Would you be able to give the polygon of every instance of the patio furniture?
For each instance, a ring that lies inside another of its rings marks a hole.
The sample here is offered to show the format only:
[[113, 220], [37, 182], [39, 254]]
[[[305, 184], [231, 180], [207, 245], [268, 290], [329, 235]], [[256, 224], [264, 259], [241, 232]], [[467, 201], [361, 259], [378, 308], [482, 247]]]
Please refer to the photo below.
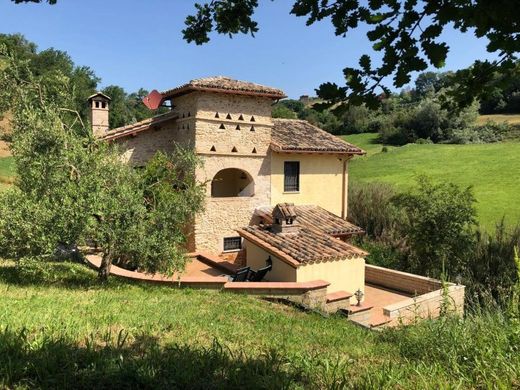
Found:
[[248, 281], [255, 282], [259, 282], [263, 280], [267, 273], [267, 272], [271, 272], [273, 263], [270, 255], [266, 260], [266, 266], [255, 271], [251, 270], [248, 280]]
[[259, 269], [255, 271], [253, 270], [252, 269], [249, 277], [248, 280], [252, 282], [258, 282], [262, 281], [265, 276], [266, 276], [267, 272], [271, 271], [272, 267], [272, 263], [267, 266]]
[[232, 282], [244, 282], [248, 280], [248, 277], [251, 270], [250, 267], [245, 267], [237, 269], [236, 273], [231, 278]]

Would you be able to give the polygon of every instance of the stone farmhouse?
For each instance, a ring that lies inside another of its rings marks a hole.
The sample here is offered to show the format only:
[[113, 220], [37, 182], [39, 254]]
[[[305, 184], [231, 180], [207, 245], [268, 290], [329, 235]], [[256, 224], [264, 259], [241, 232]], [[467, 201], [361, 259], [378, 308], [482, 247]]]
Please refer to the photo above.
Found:
[[[134, 166], [141, 166], [158, 151], [173, 152], [175, 143], [194, 149], [204, 162], [196, 177], [207, 184], [205, 211], [196, 217], [189, 228], [188, 252], [205, 254], [205, 258], [221, 259], [232, 264], [259, 269], [270, 263], [270, 271], [264, 277], [269, 282], [311, 284], [317, 281], [327, 282], [327, 304], [363, 302], [371, 287], [367, 282], [368, 274], [379, 284], [401, 291], [408, 291], [407, 298], [421, 289], [409, 281], [365, 265], [366, 253], [348, 242], [352, 236], [363, 233], [362, 229], [346, 221], [348, 206], [348, 169], [351, 158], [365, 154], [363, 150], [302, 120], [271, 118], [272, 105], [287, 96], [279, 89], [223, 77], [212, 77], [194, 80], [170, 90], [149, 95], [161, 103], [169, 102], [169, 112], [113, 130], [108, 125], [110, 98], [100, 93], [89, 97], [92, 129], [98, 138], [120, 144], [123, 160]], [[430, 285], [420, 293], [433, 291]], [[388, 314], [381, 322], [390, 322]]]

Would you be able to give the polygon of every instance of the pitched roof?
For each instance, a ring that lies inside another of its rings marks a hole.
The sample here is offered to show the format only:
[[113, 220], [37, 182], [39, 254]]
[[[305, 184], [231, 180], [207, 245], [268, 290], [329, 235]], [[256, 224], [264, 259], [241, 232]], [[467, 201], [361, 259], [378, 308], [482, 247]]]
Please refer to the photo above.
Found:
[[295, 207], [293, 203], [280, 203], [275, 206], [272, 213], [273, 215], [277, 213], [278, 214], [283, 218], [295, 218], [296, 214]]
[[274, 152], [301, 152], [306, 153], [310, 152], [319, 153], [352, 154], [356, 154], [361, 155], [367, 152], [315, 126], [304, 120], [284, 119], [273, 119], [274, 124], [272, 132], [271, 147]]
[[93, 98], [97, 96], [100, 96], [110, 101], [113, 100], [109, 96], [101, 92], [96, 92], [96, 93], [88, 97], [87, 100], [89, 101]]
[[239, 235], [289, 264], [295, 267], [305, 264], [366, 256], [366, 252], [337, 238], [331, 236], [302, 226], [297, 234], [287, 235], [273, 233], [269, 226], [263, 226], [255, 225], [236, 230]]
[[171, 111], [166, 113], [162, 114], [128, 125], [112, 129], [107, 132], [100, 137], [100, 139], [105, 140], [111, 140], [135, 134], [144, 131], [151, 129], [154, 126], [169, 120], [178, 118], [177, 114]]
[[283, 91], [279, 89], [250, 82], [237, 80], [222, 76], [216, 76], [191, 80], [190, 82], [175, 88], [165, 91], [161, 93], [164, 99], [175, 97], [193, 91], [209, 91], [260, 96], [276, 99], [280, 99], [286, 97]]
[[[319, 232], [338, 237], [339, 236], [347, 236], [361, 234], [365, 233], [363, 229], [316, 205], [298, 205], [293, 207], [301, 225]], [[260, 218], [262, 224], [270, 224], [273, 222], [272, 217], [272, 207], [263, 207], [255, 210], [255, 216]]]

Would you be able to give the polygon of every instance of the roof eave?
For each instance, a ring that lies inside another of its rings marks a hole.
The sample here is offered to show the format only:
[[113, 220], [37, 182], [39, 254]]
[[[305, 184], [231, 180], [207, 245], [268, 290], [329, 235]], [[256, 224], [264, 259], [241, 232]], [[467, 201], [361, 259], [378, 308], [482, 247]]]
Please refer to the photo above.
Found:
[[288, 97], [282, 93], [266, 92], [262, 92], [242, 90], [229, 89], [223, 88], [201, 87], [197, 86], [188, 85], [179, 88], [162, 92], [163, 100], [166, 100], [192, 92], [198, 91], [205, 92], [209, 92], [229, 94], [238, 95], [244, 95], [269, 98], [275, 100], [282, 99]]

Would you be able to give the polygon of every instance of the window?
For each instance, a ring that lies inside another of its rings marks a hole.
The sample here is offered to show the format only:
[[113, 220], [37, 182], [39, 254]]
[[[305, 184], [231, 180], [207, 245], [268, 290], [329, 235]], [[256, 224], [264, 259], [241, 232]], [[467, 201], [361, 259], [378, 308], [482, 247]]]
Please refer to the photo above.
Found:
[[100, 108], [100, 102], [99, 101], [95, 101], [95, 108]]
[[106, 102], [103, 101], [102, 104], [101, 103], [103, 109], [107, 108], [106, 107]]
[[224, 251], [228, 251], [239, 250], [242, 248], [242, 242], [241, 237], [228, 237], [224, 238]]
[[284, 192], [295, 192], [299, 191], [299, 185], [300, 163], [297, 161], [285, 161], [284, 164]]

